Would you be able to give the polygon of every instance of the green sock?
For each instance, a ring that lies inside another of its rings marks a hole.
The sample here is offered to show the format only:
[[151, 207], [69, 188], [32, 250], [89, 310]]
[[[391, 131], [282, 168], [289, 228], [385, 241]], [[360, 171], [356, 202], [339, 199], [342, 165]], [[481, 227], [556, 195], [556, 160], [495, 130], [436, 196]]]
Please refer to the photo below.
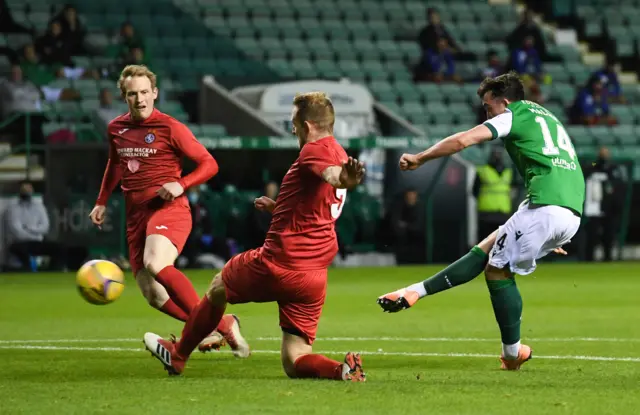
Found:
[[509, 345], [517, 343], [520, 339], [520, 329], [522, 310], [523, 306], [522, 299], [514, 278], [510, 278], [506, 280], [488, 280], [487, 284], [490, 294], [495, 316], [500, 329], [503, 344]]
[[449, 266], [423, 282], [424, 287], [428, 295], [432, 295], [466, 283], [472, 280], [482, 273], [488, 260], [488, 255], [484, 252], [478, 246], [474, 246], [468, 253]]

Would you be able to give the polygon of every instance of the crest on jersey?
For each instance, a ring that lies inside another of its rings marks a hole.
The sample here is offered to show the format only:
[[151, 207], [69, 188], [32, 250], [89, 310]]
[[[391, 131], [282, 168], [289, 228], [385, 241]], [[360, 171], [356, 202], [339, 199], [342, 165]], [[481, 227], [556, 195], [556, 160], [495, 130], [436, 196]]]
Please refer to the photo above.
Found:
[[147, 144], [151, 144], [155, 139], [156, 138], [154, 134], [152, 133], [150, 133], [146, 135], [144, 139]]
[[140, 162], [138, 160], [134, 159], [130, 159], [127, 163], [127, 166], [129, 170], [133, 173], [137, 172], [138, 171], [140, 166]]

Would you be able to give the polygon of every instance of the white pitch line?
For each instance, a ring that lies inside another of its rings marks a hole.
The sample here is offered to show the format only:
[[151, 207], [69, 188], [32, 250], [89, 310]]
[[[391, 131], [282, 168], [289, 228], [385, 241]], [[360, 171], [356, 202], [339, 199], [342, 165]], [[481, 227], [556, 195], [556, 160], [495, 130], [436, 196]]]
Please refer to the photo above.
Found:
[[[470, 338], [462, 337], [458, 338], [454, 337], [418, 337], [414, 338], [408, 337], [323, 337], [315, 339], [318, 341], [375, 341], [398, 342], [495, 342], [500, 340], [496, 338]], [[639, 338], [607, 338], [585, 337], [551, 338], [532, 338], [526, 337], [525, 341], [550, 342], [640, 342]], [[260, 341], [280, 341], [282, 337], [259, 337], [249, 340]]]
[[[67, 351], [128, 352], [145, 352], [146, 350], [142, 348], [104, 347], [90, 347], [31, 345], [15, 345], [13, 346], [0, 346], [0, 349], [17, 350], [44, 350]], [[395, 352], [373, 351], [359, 351], [362, 355], [387, 356], [424, 357], [451, 357], [474, 358], [490, 358], [497, 359], [497, 354], [463, 353], [439, 353], [417, 352]], [[548, 355], [544, 356], [536, 355], [534, 359], [567, 360], [596, 361], [619, 362], [640, 362], [640, 357], [621, 357], [599, 356], [571, 355]], [[280, 350], [251, 350], [255, 354], [279, 354]], [[316, 351], [316, 353], [330, 355], [344, 355], [348, 351]]]
[[[414, 338], [410, 337], [322, 337], [315, 340], [319, 342], [325, 341], [340, 342], [367, 342], [371, 341], [386, 342], [487, 342], [495, 342], [500, 340], [496, 338], [434, 337], [418, 337]], [[22, 344], [45, 343], [119, 343], [140, 342], [142, 338], [109, 338], [105, 339], [34, 339], [12, 340], [0, 340], [0, 344]], [[565, 338], [526, 338], [525, 341], [540, 342], [617, 342], [631, 343], [640, 342], [640, 338], [609, 338], [587, 337], [569, 337]], [[282, 337], [257, 337], [255, 338], [247, 338], [248, 341], [280, 341]]]

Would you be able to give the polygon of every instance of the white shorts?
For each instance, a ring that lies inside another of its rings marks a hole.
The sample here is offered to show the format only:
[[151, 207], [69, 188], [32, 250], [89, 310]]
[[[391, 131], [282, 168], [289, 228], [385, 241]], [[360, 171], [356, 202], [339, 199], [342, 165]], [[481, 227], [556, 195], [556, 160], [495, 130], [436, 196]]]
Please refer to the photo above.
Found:
[[511, 272], [521, 275], [528, 275], [536, 269], [536, 260], [545, 256], [555, 249], [568, 243], [577, 232], [581, 222], [580, 218], [568, 209], [557, 206], [542, 206], [530, 205], [527, 200], [520, 205], [517, 212], [512, 215], [503, 226], [499, 227], [498, 234], [489, 259], [489, 264], [501, 269], [509, 265]]

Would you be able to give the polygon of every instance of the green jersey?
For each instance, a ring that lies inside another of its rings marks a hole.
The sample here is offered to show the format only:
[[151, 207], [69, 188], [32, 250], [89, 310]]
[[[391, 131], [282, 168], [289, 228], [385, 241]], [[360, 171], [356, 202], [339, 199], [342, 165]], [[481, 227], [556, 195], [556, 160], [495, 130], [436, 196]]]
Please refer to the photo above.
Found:
[[483, 123], [492, 131], [493, 139], [501, 137], [507, 151], [524, 180], [531, 203], [543, 205], [554, 205], [569, 208], [582, 215], [585, 192], [585, 180], [574, 147], [562, 123], [548, 110], [534, 102], [523, 100], [509, 104], [506, 112]]

